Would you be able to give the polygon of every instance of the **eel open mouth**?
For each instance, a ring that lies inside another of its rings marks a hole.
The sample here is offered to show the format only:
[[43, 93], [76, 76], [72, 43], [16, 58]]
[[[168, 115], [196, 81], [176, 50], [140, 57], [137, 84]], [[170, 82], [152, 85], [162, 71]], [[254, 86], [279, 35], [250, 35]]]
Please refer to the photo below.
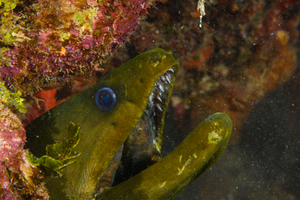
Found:
[[148, 102], [144, 112], [125, 142], [118, 151], [107, 169], [99, 180], [94, 192], [95, 198], [100, 198], [105, 190], [111, 187], [119, 184], [127, 180], [147, 168], [161, 159], [161, 148], [165, 114], [169, 103], [173, 87], [178, 71], [178, 66], [173, 66], [158, 78], [148, 99]]

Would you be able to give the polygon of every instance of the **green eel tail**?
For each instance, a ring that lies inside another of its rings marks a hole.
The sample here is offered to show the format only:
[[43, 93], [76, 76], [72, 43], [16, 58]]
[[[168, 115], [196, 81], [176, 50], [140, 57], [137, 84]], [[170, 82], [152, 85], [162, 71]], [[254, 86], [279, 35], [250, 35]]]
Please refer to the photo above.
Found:
[[128, 180], [116, 186], [109, 189], [101, 199], [126, 199], [130, 200], [169, 199], [173, 199], [194, 180], [201, 175], [208, 169], [218, 160], [225, 150], [229, 140], [232, 130], [232, 122], [228, 115], [221, 113], [217, 113], [205, 119], [194, 131], [190, 133], [178, 147], [171, 153], [163, 159], [135, 176]]

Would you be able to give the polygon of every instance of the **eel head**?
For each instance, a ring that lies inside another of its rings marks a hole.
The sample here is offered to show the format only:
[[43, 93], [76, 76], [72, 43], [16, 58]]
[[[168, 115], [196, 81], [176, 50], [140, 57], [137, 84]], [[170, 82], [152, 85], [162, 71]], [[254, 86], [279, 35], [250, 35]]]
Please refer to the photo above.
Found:
[[[217, 113], [207, 118], [192, 132], [186, 138], [172, 153], [161, 160], [160, 155], [165, 112], [169, 101], [174, 82], [178, 73], [179, 64], [170, 53], [160, 49], [156, 49], [144, 53], [134, 58], [113, 71], [102, 79], [94, 86], [63, 103], [38, 118], [26, 127], [27, 135], [27, 146], [34, 155], [39, 157], [55, 155], [53, 159], [60, 163], [59, 174], [46, 177], [46, 185], [52, 199], [168, 199], [172, 199], [189, 184], [213, 164], [223, 153], [227, 145], [232, 129], [231, 119], [225, 113]], [[50, 167], [38, 164], [42, 168]], [[53, 151], [59, 151], [56, 155]]]

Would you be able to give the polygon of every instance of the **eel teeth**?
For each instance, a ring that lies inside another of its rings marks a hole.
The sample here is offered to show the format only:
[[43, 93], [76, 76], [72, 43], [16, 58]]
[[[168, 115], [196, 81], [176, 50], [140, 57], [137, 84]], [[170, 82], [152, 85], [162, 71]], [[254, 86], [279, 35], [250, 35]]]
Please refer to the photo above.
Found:
[[162, 109], [160, 105], [160, 104], [156, 104], [157, 109], [159, 109], [162, 113]]
[[166, 75], [165, 73], [165, 78], [169, 85], [171, 82], [171, 75], [167, 73]]
[[148, 123], [154, 122], [152, 123], [154, 124], [150, 126], [155, 133], [155, 137], [157, 137], [158, 132], [156, 131], [160, 131], [163, 127], [161, 127], [161, 122], [164, 115], [165, 110], [168, 104], [168, 98], [170, 90], [172, 90], [172, 86], [171, 84], [175, 81], [174, 74], [175, 74], [174, 69], [170, 68], [163, 74], [158, 78], [154, 85], [154, 87], [149, 97], [147, 107], [145, 112], [148, 118]]
[[161, 98], [159, 97], [161, 96], [157, 96], [156, 98], [161, 104], [163, 102]]
[[163, 92], [164, 92], [164, 88], [162, 84], [160, 84], [158, 85], [160, 90]]

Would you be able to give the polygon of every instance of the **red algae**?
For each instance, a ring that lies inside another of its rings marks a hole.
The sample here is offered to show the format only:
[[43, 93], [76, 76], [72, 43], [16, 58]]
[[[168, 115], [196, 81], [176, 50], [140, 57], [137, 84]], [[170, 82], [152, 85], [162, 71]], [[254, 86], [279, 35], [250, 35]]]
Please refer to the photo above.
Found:
[[27, 158], [27, 151], [23, 149], [26, 137], [25, 130], [21, 122], [17, 116], [0, 101], [0, 110], [1, 114], [0, 119], [0, 184], [1, 188], [0, 193], [0, 199], [24, 199], [26, 195], [26, 197], [38, 198], [43, 199], [48, 199], [48, 195], [46, 191], [42, 182], [36, 180], [41, 178], [39, 174], [39, 169], [38, 169], [30, 164]]
[[6, 160], [10, 160], [18, 150], [22, 148], [25, 142], [26, 137], [25, 130], [22, 125], [18, 117], [14, 114], [7, 108], [1, 102], [0, 107], [1, 114], [0, 119], [0, 150], [1, 154], [0, 155], [0, 163], [2, 163], [6, 161]]
[[22, 2], [17, 4], [16, 8], [5, 15], [1, 14], [2, 22], [6, 15], [10, 16], [10, 22], [8, 19], [8, 24], [18, 24], [14, 37], [11, 40], [4, 43], [4, 38], [0, 36], [0, 40], [3, 42], [0, 47], [5, 49], [1, 59], [6, 61], [1, 63], [0, 70], [0, 77], [13, 92], [19, 90], [26, 95], [32, 95], [45, 86], [51, 86], [56, 82], [62, 82], [79, 77], [89, 77], [94, 69], [100, 69], [100, 65], [106, 56], [116, 51], [128, 38], [136, 28], [146, 11], [154, 2], [150, 0], [106, 0], [98, 2], [96, 1], [53, 1], [38, 0], [25, 5]]

